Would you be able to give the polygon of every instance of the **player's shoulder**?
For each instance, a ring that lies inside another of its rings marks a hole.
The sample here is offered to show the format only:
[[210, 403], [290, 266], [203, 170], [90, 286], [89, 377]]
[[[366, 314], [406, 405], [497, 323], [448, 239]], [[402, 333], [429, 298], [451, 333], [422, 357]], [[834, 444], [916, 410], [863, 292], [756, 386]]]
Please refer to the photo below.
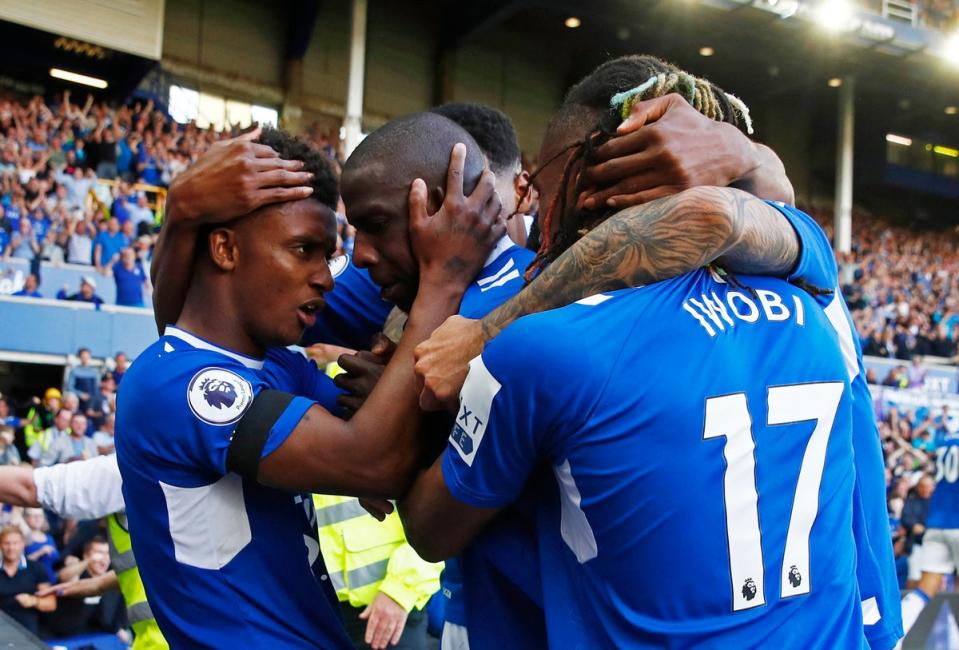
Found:
[[486, 264], [465, 292], [461, 305], [460, 314], [470, 318], [477, 318], [485, 315], [523, 289], [525, 285], [525, 271], [535, 256], [533, 252], [521, 247], [504, 237], [491, 254]]
[[121, 408], [134, 409], [142, 413], [166, 413], [172, 417], [186, 405], [201, 420], [210, 424], [226, 424], [237, 421], [252, 401], [264, 362], [216, 346], [180, 329], [168, 327], [164, 336], [141, 353], [128, 370], [120, 389], [118, 398]]
[[[494, 374], [527, 371], [540, 367], [547, 367], [576, 373], [580, 377], [594, 365], [584, 361], [589, 355], [611, 353], [620, 347], [622, 338], [627, 336], [634, 319], [632, 305], [637, 302], [646, 302], [643, 289], [634, 288], [593, 295], [561, 308], [530, 315], [519, 319], [510, 325], [486, 346], [483, 358]], [[573, 351], [581, 351], [584, 341], [589, 341], [590, 349], [580, 354]]]
[[267, 349], [262, 370], [259, 374], [271, 387], [283, 389], [293, 392], [298, 392], [295, 388], [303, 386], [312, 379], [315, 374], [320, 372], [319, 368], [314, 361], [306, 356], [301, 350], [279, 347]]

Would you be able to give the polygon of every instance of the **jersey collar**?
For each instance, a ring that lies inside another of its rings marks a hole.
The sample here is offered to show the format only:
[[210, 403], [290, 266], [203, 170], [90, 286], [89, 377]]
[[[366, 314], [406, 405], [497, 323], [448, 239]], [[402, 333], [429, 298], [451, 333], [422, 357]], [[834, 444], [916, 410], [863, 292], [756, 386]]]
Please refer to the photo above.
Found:
[[484, 269], [495, 261], [503, 253], [514, 245], [514, 242], [510, 239], [508, 235], [503, 235], [490, 253], [483, 266]]
[[186, 331], [172, 325], [168, 325], [164, 331], [164, 336], [169, 336], [177, 338], [195, 348], [213, 351], [221, 354], [237, 361], [249, 368], [257, 370], [262, 369], [265, 361], [223, 348], [198, 337]]

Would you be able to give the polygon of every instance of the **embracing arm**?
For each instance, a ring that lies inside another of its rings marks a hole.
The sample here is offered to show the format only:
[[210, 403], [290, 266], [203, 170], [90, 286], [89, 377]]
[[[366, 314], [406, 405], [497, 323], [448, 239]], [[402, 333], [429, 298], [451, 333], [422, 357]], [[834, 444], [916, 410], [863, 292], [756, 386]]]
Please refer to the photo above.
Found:
[[[779, 201], [791, 205], [795, 203], [795, 196], [793, 187], [786, 174], [783, 163], [772, 149], [765, 145], [750, 142], [754, 155], [755, 167], [743, 177], [730, 183], [728, 186], [742, 190], [760, 198]], [[747, 136], [740, 134], [743, 139]]]
[[253, 142], [261, 131], [257, 129], [235, 139], [217, 142], [187, 170], [177, 176], [171, 186], [167, 202], [167, 212], [157, 243], [150, 271], [150, 279], [154, 287], [153, 298], [156, 324], [161, 335], [166, 324], [175, 322], [180, 314], [189, 285], [199, 229], [203, 224], [226, 221], [244, 215], [270, 203], [301, 199], [311, 195], [310, 174], [302, 171], [302, 161], [284, 160], [270, 147]]
[[750, 195], [736, 189], [701, 187], [620, 211], [589, 232], [541, 273], [528, 287], [482, 319], [483, 332], [487, 341], [518, 317], [563, 306], [594, 294], [626, 287], [636, 287], [677, 276], [712, 262], [719, 262], [732, 272], [785, 276], [795, 265], [799, 252], [798, 240], [789, 222], [774, 208]]
[[314, 405], [283, 444], [259, 463], [256, 478], [265, 484], [294, 490], [363, 496], [398, 497], [405, 491], [420, 453], [419, 427], [421, 415], [417, 405], [418, 387], [412, 370], [414, 347], [429, 336], [435, 328], [458, 309], [462, 294], [482, 265], [486, 256], [506, 229], [499, 217], [501, 206], [495, 192], [492, 172], [485, 171], [471, 196], [463, 196], [463, 168], [467, 151], [460, 143], [453, 148], [443, 205], [433, 216], [427, 215], [427, 188], [421, 180], [415, 181], [409, 197], [411, 243], [419, 264], [420, 283], [402, 339], [371, 395], [348, 422], [343, 421]]
[[483, 346], [513, 321], [523, 316], [564, 306], [594, 294], [629, 287], [640, 286], [680, 275], [715, 261], [731, 272], [785, 276], [796, 264], [799, 253], [798, 237], [787, 219], [774, 207], [742, 191], [729, 188], [699, 187], [620, 211], [595, 228], [556, 259], [529, 286], [478, 322], [453, 317], [416, 350], [416, 371], [425, 383], [420, 405], [427, 410], [455, 410], [457, 397], [466, 375], [466, 363], [483, 351]]

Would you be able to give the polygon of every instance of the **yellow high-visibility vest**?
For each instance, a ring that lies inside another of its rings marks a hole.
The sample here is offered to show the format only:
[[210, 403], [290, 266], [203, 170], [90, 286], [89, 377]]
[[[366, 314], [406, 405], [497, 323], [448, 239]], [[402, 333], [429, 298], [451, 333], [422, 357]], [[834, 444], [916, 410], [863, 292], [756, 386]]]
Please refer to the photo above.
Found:
[[439, 577], [444, 564], [424, 562], [407, 542], [399, 516], [395, 511], [381, 523], [366, 512], [354, 497], [314, 495], [320, 546], [328, 573], [340, 601], [348, 602], [355, 607], [364, 607], [370, 604], [378, 592], [382, 592], [398, 603], [408, 612], [415, 608], [422, 609], [440, 586]]
[[138, 570], [129, 533], [126, 527], [126, 514], [116, 513], [108, 517], [109, 542], [111, 558], [111, 568], [116, 572], [119, 586], [127, 608], [128, 619], [135, 634], [132, 650], [168, 650], [169, 646], [165, 640], [158, 626], [147, 601], [144, 586]]

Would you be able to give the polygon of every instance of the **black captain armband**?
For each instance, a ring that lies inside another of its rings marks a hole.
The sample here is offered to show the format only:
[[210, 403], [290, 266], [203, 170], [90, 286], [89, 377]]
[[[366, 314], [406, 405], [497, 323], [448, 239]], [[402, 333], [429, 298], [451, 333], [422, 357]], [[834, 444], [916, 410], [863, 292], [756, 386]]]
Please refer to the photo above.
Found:
[[256, 480], [262, 452], [273, 426], [295, 397], [291, 394], [278, 390], [268, 389], [262, 391], [257, 395], [236, 427], [227, 452], [226, 469], [251, 480]]

